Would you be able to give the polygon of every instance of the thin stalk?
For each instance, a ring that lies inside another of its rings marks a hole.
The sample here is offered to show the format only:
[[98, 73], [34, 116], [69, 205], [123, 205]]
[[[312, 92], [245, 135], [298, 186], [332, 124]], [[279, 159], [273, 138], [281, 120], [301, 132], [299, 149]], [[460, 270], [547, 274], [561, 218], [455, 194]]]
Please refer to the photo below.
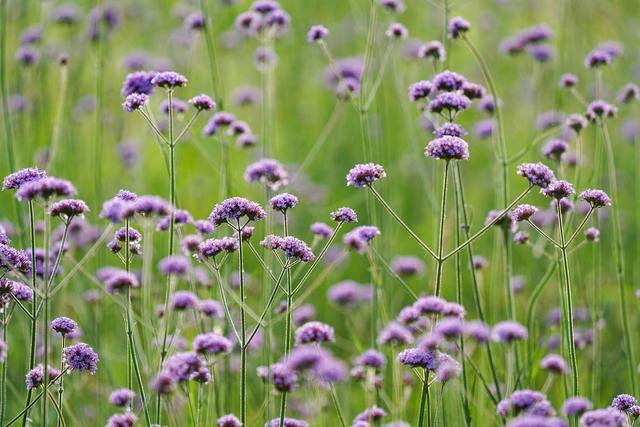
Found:
[[[30, 403], [23, 408], [23, 410], [15, 416], [9, 421], [1, 427], [8, 427], [12, 425], [22, 417], [23, 417], [25, 413], [31, 409], [45, 393], [45, 389], [39, 393], [38, 393]], [[54, 383], [63, 376], [68, 371], [66, 367], [57, 377], [53, 379], [48, 383], [45, 380], [45, 384]]]
[[223, 97], [221, 79], [219, 71], [212, 32], [212, 20], [209, 13], [207, 2], [207, 0], [200, 0], [201, 13], [202, 13], [205, 23], [204, 30], [204, 37], [207, 50], [207, 54], [209, 62], [213, 94], [214, 98], [218, 104], [221, 110], [223, 107]]
[[438, 256], [436, 262], [435, 294], [436, 298], [440, 296], [442, 278], [442, 274], [444, 259], [443, 261], [444, 241], [444, 233], [446, 214], [446, 203], [448, 187], [448, 174], [450, 163], [449, 159], [445, 163], [443, 177], [443, 181], [441, 203], [441, 207], [438, 238]]
[[[58, 397], [57, 404], [60, 411], [58, 419], [57, 426], [60, 427], [64, 422], [64, 417], [62, 411], [62, 406], [64, 390], [63, 382], [64, 378], [61, 376], [58, 391]], [[61, 356], [60, 365], [60, 370], [61, 372], [64, 368], [63, 356], [63, 352], [65, 345], [65, 336], [63, 333], [61, 341], [61, 351], [60, 358]], [[48, 376], [48, 370], [46, 371]]]
[[438, 255], [422, 241], [398, 215], [388, 203], [384, 199], [381, 195], [373, 186], [369, 185], [368, 188], [372, 191], [374, 195], [383, 206], [391, 215], [419, 245], [431, 256], [435, 259], [438, 260]]
[[241, 421], [243, 425], [247, 425], [246, 404], [246, 356], [247, 352], [246, 341], [245, 299], [244, 276], [244, 269], [242, 229], [239, 218], [237, 221], [237, 230], [239, 246], [239, 268], [238, 266], [240, 289], [240, 296], [241, 322], [240, 326], [241, 360], [240, 398], [240, 407]]
[[329, 387], [330, 387], [330, 396], [338, 417], [340, 422], [341, 427], [347, 427], [347, 424], [342, 413], [341, 407], [337, 395], [335, 388], [335, 386], [331, 383]]
[[[2, 370], [0, 376], [0, 426], [3, 423], [5, 415], [6, 410], [7, 394], [7, 375], [8, 357], [8, 353], [0, 364]], [[4, 340], [4, 344], [8, 346], [8, 342], [7, 325], [8, 321], [7, 314], [7, 310], [5, 309], [2, 314], [2, 339]]]
[[[293, 293], [292, 278], [290, 268], [287, 268], [286, 279], [287, 277], [287, 290], [286, 295], [287, 299], [286, 316], [285, 337], [284, 354], [284, 358], [288, 359], [292, 344], [292, 323], [293, 301]], [[282, 392], [279, 418], [281, 427], [284, 427], [284, 422], [286, 411], [287, 391]], [[285, 236], [288, 236], [288, 219], [287, 219], [286, 210], [283, 215], [284, 225], [284, 232]]]
[[533, 229], [534, 229], [542, 236], [556, 247], [556, 248], [561, 249], [561, 245], [557, 242], [534, 223], [530, 220], [526, 220]]
[[614, 235], [614, 257], [616, 265], [616, 275], [619, 291], [619, 299], [625, 340], [626, 354], [630, 383], [634, 395], [638, 394], [636, 379], [635, 362], [634, 352], [626, 304], [625, 287], [624, 252], [619, 217], [618, 207], [621, 201], [619, 197], [616, 173], [616, 167], [613, 147], [607, 126], [604, 122], [600, 122], [607, 153], [609, 184], [611, 188], [611, 192], [614, 202], [612, 205], [612, 220]]
[[[49, 277], [50, 273], [49, 266], [50, 229], [51, 228], [50, 219], [47, 210], [47, 205], [45, 202], [44, 213], [44, 253], [43, 286], [43, 321], [42, 325], [44, 350], [43, 357], [43, 364], [45, 373], [48, 372], [48, 347], [49, 343], [48, 338], [49, 335], [48, 330], [49, 292]], [[42, 412], [42, 425], [46, 427], [47, 425], [47, 399], [44, 398], [41, 406]], [[44, 390], [45, 396], [48, 392], [49, 382], [44, 381]], [[62, 252], [62, 245], [59, 251]], [[50, 277], [54, 277], [52, 273]]]
[[527, 362], [529, 371], [529, 375], [531, 375], [533, 368], [533, 347], [536, 342], [534, 335], [534, 317], [536, 305], [538, 300], [554, 272], [557, 265], [556, 262], [551, 262], [543, 276], [538, 282], [529, 300], [527, 308], [527, 315], [526, 317], [527, 321], [526, 325], [530, 336], [527, 343]]
[[567, 343], [572, 372], [573, 396], [579, 396], [579, 388], [577, 364], [577, 360], [575, 350], [573, 313], [570, 276], [563, 220], [563, 216], [560, 204], [558, 202], [556, 207], [561, 244], [562, 265], [565, 284], [565, 302], [567, 311], [565, 320], [568, 333]]
[[[472, 287], [477, 314], [480, 321], [486, 323], [484, 312], [480, 295], [480, 288], [477, 277], [476, 270], [473, 265], [473, 257], [474, 255], [472, 245], [468, 244], [467, 248], [469, 268], [473, 286]], [[459, 165], [456, 163], [455, 174], [455, 186], [457, 194], [460, 200], [462, 227], [466, 239], [469, 240], [469, 221], [467, 212], [463, 185]], [[499, 400], [501, 400], [500, 384], [497, 373], [489, 340], [487, 341], [485, 347], [487, 353], [489, 364], [497, 395]]]
[[422, 381], [422, 387], [420, 403], [420, 407], [418, 417], [418, 427], [424, 427], [425, 412], [425, 408], [426, 410], [427, 425], [430, 427], [431, 426], [430, 411], [430, 406], [429, 385], [428, 380], [429, 372], [425, 368], [424, 373], [424, 377]]
[[[36, 364], [36, 352], [37, 320], [38, 294], [37, 289], [37, 283], [36, 268], [31, 268], [31, 288], [34, 290], [31, 311], [31, 330], [29, 365], [30, 369], [34, 368]], [[35, 220], [33, 206], [33, 201], [29, 199], [28, 204], [30, 228], [31, 252], [31, 258], [32, 266], [36, 264], [36, 260], [35, 249], [36, 245], [35, 240]], [[25, 407], [29, 407], [32, 395], [32, 390], [28, 390]], [[26, 410], [22, 422], [23, 427], [26, 427], [29, 413], [29, 410]]]
[[65, 101], [67, 96], [68, 70], [66, 64], [65, 65], [61, 65], [60, 84], [57, 90], [57, 97], [60, 101], [57, 105], [57, 109], [55, 115], [54, 124], [52, 132], [52, 136], [50, 154], [47, 160], [47, 164], [51, 165], [51, 168], [55, 168], [55, 161], [60, 142], [60, 136], [63, 123], [63, 118], [65, 107]]

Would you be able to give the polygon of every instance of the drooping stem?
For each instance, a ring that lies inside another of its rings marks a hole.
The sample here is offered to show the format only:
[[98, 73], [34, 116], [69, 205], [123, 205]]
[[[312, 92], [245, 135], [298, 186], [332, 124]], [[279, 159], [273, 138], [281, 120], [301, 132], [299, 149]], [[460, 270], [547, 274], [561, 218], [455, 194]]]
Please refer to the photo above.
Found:
[[572, 388], [573, 396], [578, 396], [579, 386], [578, 379], [577, 360], [575, 350], [573, 314], [570, 275], [565, 236], [562, 208], [558, 200], [556, 207], [561, 246], [560, 250], [562, 257], [562, 262], [565, 291], [565, 305], [566, 309], [565, 322], [568, 334], [567, 341], [568, 353], [570, 360], [572, 372]]
[[631, 386], [634, 395], [638, 394], [636, 379], [635, 360], [632, 340], [626, 304], [625, 287], [624, 253], [618, 208], [621, 201], [618, 191], [614, 151], [608, 129], [605, 123], [601, 122], [601, 128], [603, 133], [605, 146], [607, 154], [609, 184], [613, 200], [612, 209], [612, 220], [614, 236], [614, 257], [616, 265], [616, 276], [619, 292], [620, 309], [623, 326], [623, 331], [625, 339], [626, 355]]
[[446, 214], [446, 203], [448, 187], [448, 173], [450, 164], [450, 160], [446, 160], [444, 169], [442, 189], [441, 206], [438, 239], [438, 254], [436, 262], [435, 293], [434, 291], [435, 296], [440, 296], [442, 279], [442, 274], [444, 259], [443, 261], [444, 241], [444, 233]]

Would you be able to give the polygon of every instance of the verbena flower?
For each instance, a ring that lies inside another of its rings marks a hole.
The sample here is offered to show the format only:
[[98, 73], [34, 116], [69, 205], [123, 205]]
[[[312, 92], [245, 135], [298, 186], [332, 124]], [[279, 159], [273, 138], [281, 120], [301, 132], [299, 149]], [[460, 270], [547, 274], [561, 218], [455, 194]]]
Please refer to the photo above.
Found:
[[[45, 380], [44, 375], [44, 369], [42, 364], [38, 364], [26, 374], [26, 386], [27, 390], [32, 390], [38, 388], [43, 385]], [[60, 375], [60, 371], [55, 368], [48, 366], [47, 371], [48, 381], [51, 381]]]
[[611, 200], [607, 194], [604, 191], [596, 189], [589, 189], [580, 193], [579, 198], [590, 204], [592, 208], [599, 208], [609, 206], [612, 204]]
[[240, 197], [235, 197], [233, 198], [227, 199], [215, 206], [209, 217], [210, 221], [217, 225], [230, 221], [234, 222], [245, 216], [250, 221], [257, 221], [266, 217], [266, 212], [256, 203]]
[[189, 261], [185, 256], [179, 255], [174, 255], [163, 258], [158, 264], [158, 268], [162, 275], [170, 275], [183, 276], [189, 272], [191, 265]]
[[178, 87], [183, 87], [187, 85], [188, 81], [186, 77], [176, 72], [172, 71], [166, 71], [162, 72], [157, 72], [151, 80], [151, 82], [153, 85], [167, 89], [172, 89]]
[[363, 421], [369, 422], [370, 421], [376, 423], [387, 415], [385, 411], [381, 408], [375, 405], [366, 409], [354, 418], [354, 422]]
[[0, 244], [0, 271], [8, 272], [14, 269], [24, 274], [31, 272], [32, 265], [31, 260], [31, 255], [25, 251], [16, 249], [5, 244]]
[[514, 341], [527, 339], [528, 335], [526, 328], [519, 323], [514, 321], [502, 321], [495, 324], [492, 330], [492, 336], [495, 341], [508, 344]]
[[327, 293], [329, 300], [335, 304], [342, 306], [348, 307], [356, 305], [359, 303], [371, 300], [373, 294], [371, 286], [367, 285], [361, 285], [351, 280], [347, 280], [337, 283], [330, 287]]
[[402, 324], [396, 322], [392, 322], [380, 330], [377, 339], [377, 343], [381, 345], [389, 345], [396, 346], [410, 344], [414, 342], [414, 338], [410, 330]]
[[77, 191], [71, 182], [63, 179], [52, 177], [44, 177], [37, 180], [31, 180], [22, 184], [16, 192], [16, 198], [21, 201], [27, 201], [35, 199], [37, 197], [47, 200], [52, 197], [59, 196], [67, 197], [77, 194]]
[[399, 256], [391, 259], [391, 268], [398, 276], [402, 277], [421, 276], [424, 272], [425, 268], [424, 263], [421, 259], [411, 256]]
[[248, 166], [244, 174], [245, 180], [250, 183], [259, 182], [265, 185], [271, 190], [276, 191], [281, 187], [288, 185], [288, 175], [286, 171], [278, 161], [271, 159], [262, 159]]
[[469, 156], [468, 145], [463, 139], [453, 136], [446, 135], [433, 140], [425, 147], [425, 156], [436, 159], [451, 160], [468, 160]]
[[134, 413], [130, 412], [127, 412], [122, 414], [115, 414], [109, 417], [107, 421], [106, 427], [128, 427], [132, 426], [137, 423], [138, 419]]
[[527, 179], [531, 185], [540, 186], [538, 187], [546, 188], [551, 182], [555, 180], [555, 176], [552, 170], [542, 163], [525, 163], [518, 165], [517, 174]]
[[129, 389], [125, 388], [121, 388], [116, 390], [115, 390], [110, 394], [109, 399], [109, 403], [115, 406], [120, 407], [128, 407], [132, 404], [135, 397], [135, 392]]
[[415, 102], [429, 97], [434, 90], [434, 86], [430, 81], [426, 80], [422, 80], [414, 83], [409, 86], [408, 91], [408, 97], [411, 102]]
[[328, 225], [322, 222], [316, 222], [311, 224], [310, 229], [313, 235], [323, 239], [329, 238], [333, 233], [334, 230]]
[[566, 374], [570, 372], [569, 366], [562, 356], [557, 354], [549, 354], [542, 359], [540, 363], [541, 368], [555, 374], [561, 375]]
[[175, 292], [171, 297], [170, 306], [173, 310], [180, 311], [188, 309], [193, 309], [197, 307], [199, 302], [198, 297], [193, 293], [189, 291], [180, 290]]
[[265, 427], [309, 427], [308, 423], [302, 420], [292, 418], [285, 417], [283, 426], [280, 421], [280, 418], [276, 418], [269, 421], [265, 423]]
[[598, 409], [585, 412], [580, 418], [580, 427], [599, 427], [603, 426], [612, 427], [623, 427], [628, 425], [627, 421], [627, 417], [625, 414], [614, 408], [607, 408], [603, 409]]
[[588, 241], [595, 242], [599, 241], [600, 232], [598, 228], [592, 227], [591, 227], [586, 230], [585, 231], [585, 237]]
[[409, 348], [398, 354], [397, 359], [398, 362], [406, 366], [414, 368], [422, 368], [435, 371], [437, 363], [436, 358], [433, 352], [423, 350], [416, 348]]
[[282, 193], [271, 198], [269, 202], [272, 209], [284, 212], [295, 207], [298, 202], [298, 198], [292, 194], [286, 193]]
[[208, 239], [202, 242], [198, 246], [198, 257], [202, 260], [209, 258], [213, 258], [219, 254], [224, 251], [228, 253], [233, 253], [239, 249], [239, 243], [237, 239], [229, 237], [225, 237], [221, 239]]
[[574, 396], [569, 398], [564, 401], [562, 408], [562, 412], [565, 416], [570, 417], [579, 417], [585, 412], [592, 409], [593, 405], [589, 400], [583, 397], [578, 396]]
[[541, 189], [541, 194], [553, 198], [557, 200], [565, 198], [570, 196], [575, 193], [575, 191], [572, 184], [564, 180], [555, 180], [551, 181], [547, 187]]
[[151, 95], [156, 87], [151, 83], [157, 72], [152, 71], [138, 71], [127, 75], [123, 83], [121, 91], [121, 95], [126, 98], [133, 94], [138, 94]]
[[391, 23], [385, 32], [385, 34], [388, 38], [397, 40], [404, 39], [408, 37], [409, 33], [406, 27], [399, 23]]
[[510, 214], [512, 220], [517, 222], [526, 221], [530, 219], [535, 213], [539, 211], [537, 207], [527, 204], [522, 204], [517, 206], [516, 206]]
[[489, 341], [491, 337], [491, 332], [488, 326], [484, 322], [478, 321], [470, 321], [464, 323], [463, 330], [464, 334], [476, 341], [480, 343], [484, 343]]
[[65, 199], [51, 204], [48, 210], [48, 214], [55, 217], [62, 217], [66, 223], [70, 222], [73, 217], [79, 216], [83, 216], [89, 209], [85, 202], [81, 200], [77, 199]]
[[469, 31], [470, 27], [470, 23], [461, 17], [457, 16], [449, 20], [448, 27], [448, 34], [450, 38], [455, 39], [459, 38], [467, 32]]
[[358, 222], [358, 218], [356, 212], [351, 209], [347, 207], [341, 207], [335, 211], [331, 212], [330, 216], [333, 221], [341, 223], [345, 223]]
[[241, 422], [235, 415], [231, 414], [227, 414], [218, 418], [216, 421], [216, 426], [219, 427], [242, 427], [242, 423]]
[[206, 111], [210, 110], [215, 109], [216, 105], [212, 98], [205, 94], [201, 94], [193, 97], [187, 102], [195, 107], [197, 110]]
[[202, 354], [213, 354], [215, 355], [232, 352], [233, 344], [230, 340], [225, 337], [213, 332], [206, 333], [197, 335], [193, 340], [192, 347], [195, 352]]
[[634, 406], [638, 404], [638, 402], [636, 398], [628, 394], [619, 394], [612, 400], [611, 407], [612, 407], [621, 411], [626, 412], [630, 410]]
[[317, 42], [326, 38], [329, 34], [329, 30], [325, 27], [321, 25], [313, 25], [309, 30], [307, 34], [307, 41], [310, 43]]
[[471, 104], [471, 100], [464, 95], [456, 92], [444, 92], [439, 94], [429, 102], [428, 107], [429, 111], [433, 113], [439, 113], [446, 112], [451, 115], [467, 109]]
[[599, 119], [610, 118], [617, 116], [618, 109], [614, 106], [602, 100], [596, 100], [587, 105], [587, 110], [585, 115], [590, 122], [595, 122]]
[[312, 343], [316, 343], [318, 344], [326, 342], [335, 342], [335, 336], [334, 329], [329, 325], [316, 321], [312, 321], [306, 323], [298, 328], [295, 332], [295, 341], [296, 345]]
[[433, 79], [433, 84], [437, 90], [442, 91], [457, 91], [463, 88], [464, 84], [466, 83], [466, 79], [461, 75], [457, 73], [447, 70], [446, 70], [436, 75]]
[[84, 343], [79, 343], [63, 348], [63, 361], [65, 366], [70, 370], [74, 370], [80, 372], [86, 372], [92, 375], [96, 373], [99, 360], [97, 353], [88, 345]]
[[125, 100], [122, 104], [123, 109], [128, 112], [134, 112], [142, 108], [148, 103], [149, 99], [148, 95], [144, 94], [134, 93], [127, 96]]
[[421, 58], [430, 58], [436, 61], [444, 61], [446, 57], [446, 53], [444, 45], [440, 41], [434, 40], [426, 43], [420, 46], [418, 50], [418, 56]]
[[386, 359], [384, 355], [378, 351], [371, 349], [366, 350], [366, 351], [356, 358], [356, 364], [376, 369], [380, 369], [386, 363]]
[[376, 181], [386, 177], [386, 173], [381, 165], [370, 163], [365, 164], [356, 164], [348, 173], [346, 177], [347, 185], [361, 188], [367, 185], [369, 185]]
[[595, 68], [611, 64], [613, 60], [612, 55], [608, 52], [602, 49], [596, 48], [588, 53], [584, 61], [584, 66], [587, 68]]
[[560, 76], [559, 86], [562, 88], [571, 88], [575, 87], [578, 83], [578, 78], [575, 74], [566, 73]]
[[26, 168], [10, 174], [5, 177], [3, 181], [2, 189], [5, 190], [11, 189], [16, 190], [25, 183], [39, 180], [47, 176], [45, 171], [40, 170], [36, 168]]
[[543, 156], [559, 161], [562, 155], [568, 151], [568, 146], [567, 142], [561, 139], [549, 139], [543, 146], [541, 151], [542, 151]]
[[453, 123], [447, 122], [433, 132], [437, 138], [441, 138], [445, 136], [448, 136], [460, 138], [467, 134], [466, 130], [461, 126], [457, 124]]
[[67, 317], [59, 317], [50, 322], [50, 328], [61, 335], [64, 336], [71, 333], [75, 331], [78, 327], [77, 323], [73, 320]]
[[382, 8], [389, 12], [398, 13], [400, 13], [404, 11], [406, 7], [403, 1], [401, 0], [379, 0], [380, 4]]

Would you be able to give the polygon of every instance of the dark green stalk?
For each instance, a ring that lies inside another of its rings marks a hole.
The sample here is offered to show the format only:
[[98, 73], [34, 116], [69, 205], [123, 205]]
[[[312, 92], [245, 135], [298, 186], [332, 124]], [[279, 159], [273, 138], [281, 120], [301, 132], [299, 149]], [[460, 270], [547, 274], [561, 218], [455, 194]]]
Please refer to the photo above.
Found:
[[[58, 391], [58, 401], [57, 405], [59, 409], [59, 414], [57, 425], [59, 427], [64, 423], [64, 417], [62, 411], [62, 404], [63, 400], [64, 388], [63, 383], [64, 377], [61, 377], [59, 386]], [[65, 345], [65, 336], [63, 333], [61, 341], [61, 351], [60, 358], [61, 356], [60, 365], [60, 371], [64, 370], [63, 356], [63, 352]]]
[[[5, 416], [7, 397], [7, 375], [8, 353], [0, 364], [2, 369], [0, 376], [0, 425], [2, 425]], [[2, 338], [8, 347], [7, 322], [8, 324], [7, 313], [7, 309], [3, 310], [2, 329]]]
[[240, 333], [241, 353], [241, 369], [240, 392], [240, 407], [241, 421], [243, 425], [247, 425], [246, 404], [246, 355], [247, 351], [246, 340], [245, 300], [244, 275], [243, 244], [242, 233], [242, 229], [239, 218], [237, 221], [237, 231], [239, 246], [239, 278], [240, 286], [241, 329]]
[[533, 347], [536, 341], [534, 335], [534, 326], [533, 324], [536, 304], [544, 289], [556, 268], [556, 262], [551, 262], [543, 276], [539, 281], [534, 289], [527, 306], [527, 328], [530, 336], [527, 343], [527, 363], [530, 377], [533, 369]]
[[[49, 334], [48, 331], [49, 291], [49, 277], [50, 273], [49, 268], [50, 229], [50, 217], [47, 211], [47, 203], [45, 203], [44, 212], [44, 254], [43, 285], [44, 289], [43, 296], [43, 321], [42, 325], [44, 350], [43, 357], [43, 364], [46, 378], [48, 371], [48, 347], [49, 343], [48, 338]], [[42, 426], [47, 427], [47, 399], [45, 398], [42, 403]], [[49, 381], [44, 380], [44, 389], [45, 397], [48, 392]], [[62, 253], [62, 245], [60, 250]], [[50, 277], [54, 277], [52, 273]]]
[[450, 160], [446, 160], [444, 170], [441, 203], [441, 207], [438, 240], [438, 256], [436, 261], [435, 296], [440, 296], [441, 288], [443, 264], [444, 262], [443, 258], [444, 244], [444, 233], [446, 213], [446, 203], [448, 187], [448, 173], [450, 164]]
[[[36, 352], [37, 320], [38, 298], [37, 289], [37, 283], [36, 268], [31, 268], [31, 287], [33, 291], [33, 295], [31, 315], [31, 332], [29, 366], [31, 370], [36, 366]], [[32, 265], [36, 264], [35, 257], [36, 259], [35, 250], [36, 245], [35, 240], [35, 222], [33, 206], [33, 201], [28, 200], [30, 228], [31, 252], [31, 259]], [[32, 395], [32, 389], [27, 392], [25, 407], [28, 407], [30, 403]], [[24, 414], [22, 425], [26, 427], [29, 413], [27, 409]]]
[[428, 379], [429, 373], [426, 368], [423, 373], [424, 377], [422, 381], [422, 387], [420, 404], [418, 424], [418, 427], [424, 427], [425, 409], [426, 409], [427, 426], [431, 427], [430, 409], [430, 405], [429, 386]]
[[[292, 282], [291, 271], [288, 267], [288, 261], [284, 268], [286, 268], [287, 284], [287, 290], [286, 295], [287, 299], [286, 316], [285, 338], [284, 353], [284, 357], [287, 359], [291, 348], [292, 336], [293, 287]], [[283, 391], [281, 396], [280, 415], [279, 413], [280, 426], [283, 427], [286, 412], [287, 392]], [[286, 212], [283, 214], [284, 226], [284, 235], [288, 237], [288, 222]]]

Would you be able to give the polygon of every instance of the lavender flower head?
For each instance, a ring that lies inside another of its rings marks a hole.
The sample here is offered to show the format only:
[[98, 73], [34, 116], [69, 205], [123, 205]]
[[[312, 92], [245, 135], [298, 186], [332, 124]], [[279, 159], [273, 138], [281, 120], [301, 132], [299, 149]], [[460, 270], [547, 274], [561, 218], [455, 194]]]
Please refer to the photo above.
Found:
[[73, 320], [69, 318], [65, 317], [59, 317], [50, 322], [50, 328], [54, 331], [64, 336], [71, 333], [75, 331], [78, 327], [77, 323]]
[[156, 86], [161, 87], [167, 89], [172, 89], [178, 87], [183, 87], [187, 85], [188, 81], [186, 77], [176, 72], [170, 71], [158, 72], [152, 79], [150, 83]]
[[170, 305], [172, 309], [176, 311], [180, 311], [188, 309], [193, 309], [197, 307], [199, 302], [198, 298], [193, 292], [183, 290], [179, 290], [174, 293], [171, 297]]
[[110, 395], [108, 400], [110, 404], [119, 407], [129, 407], [132, 403], [135, 397], [135, 393], [131, 390], [126, 388], [122, 388], [113, 391]]
[[468, 160], [469, 156], [468, 145], [463, 139], [457, 137], [445, 135], [445, 136], [432, 140], [425, 148], [425, 156], [436, 159], [451, 160]]
[[313, 25], [309, 30], [307, 34], [307, 42], [312, 43], [317, 42], [325, 39], [329, 35], [329, 30], [325, 27], [321, 25]]
[[627, 416], [622, 412], [614, 408], [607, 408], [603, 409], [598, 409], [585, 412], [580, 418], [580, 427], [624, 427], [628, 425], [627, 420]]
[[152, 71], [138, 71], [127, 75], [123, 83], [121, 91], [121, 95], [126, 98], [132, 94], [149, 95], [153, 93], [155, 87], [152, 83], [152, 79], [156, 76], [156, 72]]
[[188, 103], [194, 106], [197, 110], [204, 111], [215, 109], [216, 105], [212, 98], [205, 94], [201, 94], [193, 97], [189, 99]]
[[565, 416], [570, 417], [579, 417], [585, 412], [592, 409], [593, 405], [588, 399], [578, 396], [574, 396], [576, 397], [571, 397], [565, 400], [562, 407], [562, 412]]
[[37, 197], [47, 200], [54, 196], [61, 196], [66, 197], [75, 195], [77, 192], [76, 188], [68, 181], [63, 179], [52, 177], [43, 177], [43, 178], [26, 182], [21, 185], [15, 195], [18, 200], [23, 201], [32, 200]]
[[294, 208], [298, 202], [298, 198], [292, 194], [286, 193], [282, 193], [271, 198], [269, 202], [272, 209], [283, 212], [283, 213], [290, 209]]
[[392, 259], [391, 264], [391, 268], [397, 275], [401, 277], [420, 276], [424, 273], [425, 268], [422, 260], [416, 257], [410, 256], [399, 256]]
[[266, 217], [266, 213], [259, 204], [240, 197], [236, 197], [227, 199], [215, 206], [208, 219], [216, 225], [222, 224], [231, 220], [232, 222], [239, 221], [240, 218], [245, 217], [252, 221], [257, 221]]
[[296, 345], [299, 345], [311, 343], [316, 343], [318, 344], [326, 342], [335, 342], [335, 336], [334, 329], [330, 326], [324, 323], [316, 321], [312, 321], [304, 324], [295, 331], [295, 341]]
[[65, 366], [70, 370], [75, 370], [79, 372], [86, 372], [92, 375], [96, 373], [99, 360], [97, 353], [88, 345], [84, 343], [79, 343], [63, 348], [63, 361]]
[[398, 40], [407, 38], [409, 34], [407, 28], [403, 25], [399, 23], [391, 23], [385, 32], [385, 34], [388, 38]]
[[443, 91], [456, 91], [461, 90], [466, 82], [466, 79], [461, 75], [457, 73], [447, 70], [446, 70], [436, 75], [433, 79], [433, 84], [436, 90]]
[[527, 204], [522, 204], [514, 208], [510, 215], [512, 220], [516, 222], [520, 222], [529, 220], [535, 213], [540, 210], [534, 206]]
[[429, 97], [434, 90], [434, 85], [430, 81], [426, 80], [422, 80], [414, 83], [409, 86], [408, 91], [408, 97], [411, 102], [415, 102]]
[[542, 163], [525, 163], [518, 165], [517, 174], [527, 179], [531, 185], [537, 186], [545, 188], [553, 181], [555, 180], [555, 175], [551, 169]]
[[386, 173], [381, 165], [370, 163], [365, 164], [357, 164], [346, 174], [347, 186], [353, 186], [358, 188], [362, 188], [367, 185], [369, 185], [376, 181], [386, 177]]
[[621, 411], [626, 412], [630, 410], [634, 406], [638, 404], [638, 402], [636, 398], [628, 394], [619, 394], [612, 400], [611, 407], [612, 407]]
[[158, 263], [158, 267], [160, 272], [164, 275], [171, 275], [184, 276], [190, 269], [191, 265], [186, 257], [181, 255], [173, 255], [164, 258]]
[[282, 186], [288, 185], [288, 175], [286, 171], [278, 161], [271, 159], [262, 159], [248, 166], [244, 175], [245, 180], [250, 183], [259, 182], [265, 185], [271, 190], [276, 191]]
[[3, 183], [2, 190], [6, 190], [11, 189], [16, 190], [25, 183], [39, 180], [47, 176], [45, 171], [40, 170], [36, 168], [26, 168], [13, 173], [8, 175], [4, 178]]
[[239, 243], [237, 239], [229, 237], [225, 237], [221, 239], [208, 239], [198, 244], [198, 259], [203, 260], [207, 258], [213, 258], [219, 254], [224, 251], [228, 253], [236, 252], [239, 248]]
[[133, 94], [128, 95], [122, 105], [123, 109], [127, 112], [134, 112], [140, 109], [145, 106], [148, 102], [149, 98], [146, 94], [133, 93]]
[[433, 132], [437, 138], [441, 138], [445, 136], [450, 136], [460, 138], [467, 134], [466, 130], [461, 126], [457, 124], [453, 123], [447, 122]]
[[[26, 386], [27, 390], [32, 390], [38, 388], [44, 384], [45, 378], [44, 372], [44, 368], [42, 364], [38, 364], [26, 374]], [[60, 375], [60, 372], [56, 369], [48, 365], [47, 372], [48, 380], [50, 381], [54, 379]]]
[[232, 352], [233, 344], [228, 338], [212, 332], [197, 335], [193, 340], [192, 347], [195, 352], [202, 354], [215, 354], [213, 355]]
[[561, 375], [569, 373], [569, 368], [566, 362], [562, 356], [557, 354], [549, 354], [542, 359], [540, 363], [541, 368], [557, 375]]
[[508, 344], [514, 341], [527, 339], [528, 334], [526, 328], [519, 323], [514, 321], [502, 321], [495, 324], [492, 330], [492, 336], [495, 341]]
[[604, 191], [596, 189], [588, 189], [579, 194], [579, 198], [590, 204], [592, 208], [599, 208], [609, 206], [612, 204], [611, 200], [607, 194]]
[[563, 180], [554, 180], [546, 187], [541, 189], [540, 193], [546, 196], [559, 200], [570, 196], [575, 193], [574, 189], [572, 184], [567, 181]]
[[294, 259], [303, 262], [309, 262], [315, 259], [315, 256], [305, 242], [301, 240], [291, 236], [287, 236], [280, 239], [278, 243], [277, 249], [281, 249], [284, 253], [286, 258], [290, 259]]
[[347, 207], [341, 207], [335, 211], [331, 212], [330, 216], [333, 221], [341, 223], [347, 223], [358, 222], [358, 218], [356, 212], [351, 209]]
[[235, 415], [231, 414], [227, 414], [227, 415], [222, 416], [217, 419], [216, 424], [217, 427], [242, 427], [243, 424], [241, 422]]
[[448, 34], [450, 38], [455, 39], [462, 37], [465, 33], [469, 31], [470, 27], [470, 23], [461, 17], [457, 16], [449, 20], [448, 27]]
[[65, 223], [69, 223], [73, 217], [79, 216], [83, 216], [89, 209], [85, 202], [81, 200], [77, 199], [66, 199], [54, 203], [49, 206], [48, 214], [54, 217], [61, 217]]
[[440, 113], [447, 112], [447, 119], [452, 120], [455, 114], [468, 108], [471, 104], [471, 100], [464, 95], [456, 92], [442, 92], [429, 102], [428, 107], [429, 111], [433, 113]]

